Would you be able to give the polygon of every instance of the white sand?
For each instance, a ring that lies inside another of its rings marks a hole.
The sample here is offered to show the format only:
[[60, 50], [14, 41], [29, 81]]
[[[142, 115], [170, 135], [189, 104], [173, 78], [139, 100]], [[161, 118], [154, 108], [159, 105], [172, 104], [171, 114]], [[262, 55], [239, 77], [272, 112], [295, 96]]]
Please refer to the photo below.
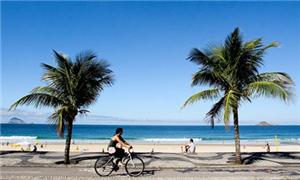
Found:
[[[152, 150], [155, 152], [160, 152], [177, 153], [181, 152], [181, 147], [180, 149], [181, 144], [153, 144], [149, 143], [145, 144], [140, 143], [138, 144], [132, 144], [135, 152], [151, 152]], [[196, 144], [196, 153], [207, 152], [234, 152], [235, 148], [234, 144]], [[92, 143], [77, 143], [75, 144], [71, 144], [70, 152], [99, 152], [106, 151], [107, 145], [106, 143], [98, 143], [100, 144]], [[294, 144], [296, 145], [281, 145], [276, 146], [274, 145], [270, 145], [271, 152], [300, 152], [300, 145]], [[262, 144], [241, 144], [241, 152], [266, 152], [266, 147]], [[63, 152], [65, 147], [64, 143], [48, 143], [47, 145], [43, 145], [43, 149], [39, 144], [37, 146], [38, 151], [58, 151]], [[0, 148], [1, 151], [12, 150], [21, 150], [21, 148], [28, 150], [28, 145], [19, 146], [21, 145], [9, 144], [11, 145], [1, 145]], [[33, 146], [29, 149], [32, 150]]]

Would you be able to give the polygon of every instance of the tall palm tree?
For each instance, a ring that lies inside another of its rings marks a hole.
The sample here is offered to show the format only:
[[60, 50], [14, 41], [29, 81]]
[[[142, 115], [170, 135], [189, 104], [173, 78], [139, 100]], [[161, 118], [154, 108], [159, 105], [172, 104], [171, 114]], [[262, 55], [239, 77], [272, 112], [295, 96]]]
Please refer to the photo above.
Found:
[[[207, 85], [213, 88], [201, 91], [193, 95], [187, 99], [183, 106], [184, 107], [197, 101], [202, 100], [211, 99], [217, 101], [206, 115], [206, 119], [213, 127], [216, 119], [217, 120], [223, 119], [226, 128], [229, 126], [231, 113], [233, 114], [233, 118], [236, 158], [236, 163], [241, 164], [239, 128], [238, 110], [241, 105], [241, 102], [246, 101], [251, 102], [251, 98], [260, 96], [277, 97], [287, 102], [291, 97], [291, 89], [294, 84], [291, 78], [288, 74], [281, 72], [275, 72], [259, 73], [259, 69], [263, 64], [263, 57], [267, 49], [278, 46], [278, 43], [274, 42], [268, 45], [264, 46], [261, 38], [245, 42], [244, 43], [238, 27], [226, 38], [226, 39], [223, 45], [209, 48], [203, 51], [196, 49], [192, 50], [188, 58], [192, 62], [199, 66], [199, 70], [192, 76], [192, 86], [201, 85]], [[221, 113], [223, 114], [221, 118]]]
[[54, 54], [57, 65], [56, 67], [46, 64], [42, 64], [42, 67], [46, 70], [41, 79], [47, 83], [47, 85], [34, 88], [29, 94], [21, 98], [12, 105], [11, 105], [10, 109], [14, 109], [20, 105], [33, 105], [37, 108], [46, 106], [55, 108], [54, 112], [48, 119], [57, 125], [57, 131], [60, 137], [64, 138], [64, 130], [67, 129], [64, 161], [65, 165], [70, 163], [69, 155], [71, 138], [72, 138], [72, 128], [77, 114], [83, 114], [89, 111], [84, 109], [96, 101], [97, 97], [104, 87], [113, 83], [112, 72], [109, 68], [109, 66], [104, 60], [99, 60], [95, 54], [89, 51], [80, 53], [76, 57], [74, 62], [64, 54], [54, 51]]

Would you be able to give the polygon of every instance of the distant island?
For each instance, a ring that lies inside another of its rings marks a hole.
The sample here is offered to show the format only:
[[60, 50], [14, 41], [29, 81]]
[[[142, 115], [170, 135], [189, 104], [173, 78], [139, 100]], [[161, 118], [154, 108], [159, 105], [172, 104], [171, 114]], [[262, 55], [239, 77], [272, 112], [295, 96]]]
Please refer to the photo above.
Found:
[[10, 119], [8, 123], [9, 124], [25, 124], [25, 121], [21, 119], [14, 117]]
[[270, 126], [271, 124], [265, 121], [262, 121], [257, 124], [259, 126]]

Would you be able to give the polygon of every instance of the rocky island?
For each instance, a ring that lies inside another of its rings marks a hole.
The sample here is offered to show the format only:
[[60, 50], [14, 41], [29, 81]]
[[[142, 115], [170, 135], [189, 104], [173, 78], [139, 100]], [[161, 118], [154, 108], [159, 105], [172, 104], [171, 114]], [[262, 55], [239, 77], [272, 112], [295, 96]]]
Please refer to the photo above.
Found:
[[25, 124], [25, 121], [21, 119], [14, 117], [10, 119], [8, 123], [9, 124]]
[[257, 124], [259, 126], [271, 126], [271, 124], [265, 121], [262, 121]]

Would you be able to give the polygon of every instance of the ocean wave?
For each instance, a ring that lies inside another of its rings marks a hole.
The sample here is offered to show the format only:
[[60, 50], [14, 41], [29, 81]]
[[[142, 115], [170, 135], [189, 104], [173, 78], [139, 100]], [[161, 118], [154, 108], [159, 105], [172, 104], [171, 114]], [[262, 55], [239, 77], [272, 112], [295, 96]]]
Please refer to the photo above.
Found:
[[[189, 138], [146, 138], [141, 140], [146, 141], [148, 141], [153, 142], [151, 141], [162, 142], [177, 142], [188, 141], [191, 139]], [[193, 140], [197, 142], [198, 141], [202, 141], [202, 138], [193, 138]]]
[[37, 139], [37, 136], [0, 136], [0, 140], [33, 140]]

